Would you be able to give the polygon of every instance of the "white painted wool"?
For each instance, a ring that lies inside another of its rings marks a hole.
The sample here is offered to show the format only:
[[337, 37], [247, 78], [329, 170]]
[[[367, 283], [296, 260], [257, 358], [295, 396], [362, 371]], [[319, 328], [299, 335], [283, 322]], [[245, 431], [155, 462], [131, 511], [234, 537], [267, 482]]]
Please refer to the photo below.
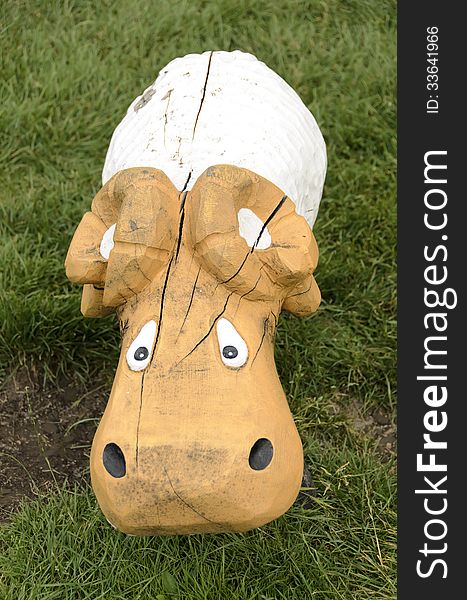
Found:
[[230, 52], [217, 51], [189, 55], [173, 60], [162, 70], [154, 83], [130, 105], [126, 115], [114, 132], [107, 154], [103, 171], [103, 184], [117, 172], [130, 167], [147, 166], [163, 170], [179, 190], [190, 189], [200, 175], [210, 166], [217, 164], [231, 164], [249, 169], [264, 177], [276, 185], [295, 202], [297, 213], [303, 215], [312, 227], [316, 219], [326, 172], [326, 152], [324, 140], [313, 116], [295, 92], [283, 79], [252, 55], [238, 51]]

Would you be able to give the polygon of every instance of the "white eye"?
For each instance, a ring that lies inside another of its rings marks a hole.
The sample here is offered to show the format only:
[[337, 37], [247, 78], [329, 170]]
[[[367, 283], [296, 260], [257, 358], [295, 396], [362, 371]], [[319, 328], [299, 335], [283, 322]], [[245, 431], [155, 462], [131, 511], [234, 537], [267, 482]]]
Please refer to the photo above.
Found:
[[217, 322], [217, 333], [220, 351], [222, 360], [225, 365], [232, 368], [238, 368], [244, 365], [248, 357], [248, 349], [246, 344], [233, 325], [227, 320], [223, 318]]
[[138, 335], [130, 346], [126, 354], [127, 363], [131, 370], [136, 371], [140, 371], [146, 368], [150, 361], [157, 328], [156, 322], [153, 319], [143, 326]]

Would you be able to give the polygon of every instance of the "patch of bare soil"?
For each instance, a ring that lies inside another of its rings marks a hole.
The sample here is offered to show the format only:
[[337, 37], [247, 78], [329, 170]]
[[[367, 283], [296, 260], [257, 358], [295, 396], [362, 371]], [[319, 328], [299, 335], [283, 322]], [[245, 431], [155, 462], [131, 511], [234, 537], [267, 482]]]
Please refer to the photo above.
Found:
[[357, 432], [366, 435], [376, 441], [377, 449], [383, 461], [388, 460], [391, 455], [395, 454], [397, 442], [397, 432], [396, 425], [392, 423], [389, 415], [379, 408], [371, 414], [365, 414], [362, 409], [355, 400], [343, 410], [352, 427]]
[[92, 439], [99, 420], [105, 408], [109, 392], [108, 385], [103, 382], [95, 382], [86, 389], [71, 380], [60, 380], [57, 385], [43, 386], [36, 370], [23, 368], [2, 387], [0, 395], [0, 520], [6, 520], [24, 497], [34, 497], [38, 492], [50, 489], [66, 481], [70, 484], [86, 482], [89, 476], [89, 455]]

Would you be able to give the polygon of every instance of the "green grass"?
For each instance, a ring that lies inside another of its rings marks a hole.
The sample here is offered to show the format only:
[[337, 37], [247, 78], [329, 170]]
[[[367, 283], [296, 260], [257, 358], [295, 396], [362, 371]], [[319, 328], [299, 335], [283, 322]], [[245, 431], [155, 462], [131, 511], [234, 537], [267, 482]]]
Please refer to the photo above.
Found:
[[374, 440], [355, 430], [347, 411], [357, 404], [366, 415], [379, 407], [395, 419], [395, 1], [387, 0], [192, 1], [30, 2], [8, 0], [0, 7], [0, 166], [0, 369], [3, 377], [23, 363], [39, 363], [50, 379], [67, 372], [89, 381], [95, 372], [113, 373], [118, 353], [118, 331], [112, 319], [86, 320], [79, 313], [80, 290], [67, 282], [62, 264], [74, 229], [99, 187], [104, 156], [112, 132], [132, 99], [154, 79], [159, 69], [175, 56], [212, 49], [251, 51], [279, 73], [297, 90], [318, 120], [327, 143], [329, 165], [324, 197], [314, 231], [322, 254], [316, 276], [324, 301], [316, 316], [302, 320], [287, 316], [280, 319], [276, 355], [278, 369], [294, 413], [317, 487], [317, 504], [312, 510], [293, 509], [277, 522], [245, 535], [139, 539], [119, 535], [105, 525], [90, 491], [56, 490], [56, 494], [25, 505], [11, 523], [1, 528], [0, 597], [5, 599], [268, 598], [395, 598], [395, 477], [393, 460], [382, 461]]
[[308, 453], [314, 457], [314, 469], [318, 474], [319, 497], [313, 510], [294, 508], [281, 519], [265, 527], [246, 534], [204, 535], [157, 538], [134, 538], [117, 533], [107, 525], [90, 494], [68, 492], [25, 506], [2, 536], [5, 547], [5, 557], [0, 563], [4, 570], [4, 598], [64, 599], [113, 599], [144, 600], [148, 598], [245, 599], [365, 598], [378, 599], [394, 597], [394, 487], [388, 479], [386, 466], [375, 464], [369, 448], [352, 442], [351, 437], [342, 434], [342, 450], [337, 453], [331, 442], [309, 442]]

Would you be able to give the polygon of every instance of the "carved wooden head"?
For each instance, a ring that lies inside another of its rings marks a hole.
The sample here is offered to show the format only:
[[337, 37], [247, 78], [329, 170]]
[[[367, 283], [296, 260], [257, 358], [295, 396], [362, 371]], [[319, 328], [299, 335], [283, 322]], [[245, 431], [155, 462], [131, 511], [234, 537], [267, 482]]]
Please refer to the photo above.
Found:
[[276, 371], [274, 361], [274, 334], [281, 309], [300, 315], [311, 314], [319, 304], [320, 296], [313, 275], [319, 252], [306, 220], [296, 214], [293, 202], [273, 184], [246, 169], [221, 165], [210, 167], [197, 181], [191, 192], [178, 192], [163, 173], [151, 168], [135, 168], [120, 172], [102, 188], [76, 231], [65, 262], [69, 279], [84, 285], [82, 309], [85, 316], [100, 316], [116, 310], [122, 326], [122, 352], [109, 402], [93, 442], [91, 460], [92, 483], [103, 511], [111, 523], [126, 533], [146, 534], [244, 530], [266, 523], [287, 511], [298, 493], [303, 471], [302, 447]]
[[[310, 225], [316, 216], [325, 170], [324, 144], [313, 117], [283, 80], [248, 54], [219, 52], [176, 59], [163, 71], [153, 87], [134, 102], [113, 137], [104, 169], [104, 184], [77, 229], [68, 252], [66, 267], [68, 279], [84, 285], [81, 309], [85, 316], [104, 316], [115, 311], [120, 321], [122, 336], [121, 354], [109, 402], [94, 439], [91, 454], [91, 481], [104, 515], [116, 528], [131, 534], [164, 534], [247, 530], [268, 522], [284, 513], [296, 499], [303, 473], [303, 450], [274, 364], [274, 336], [281, 309], [303, 317], [315, 311], [321, 298], [313, 274], [319, 255]], [[264, 122], [253, 131], [242, 101], [261, 107], [265, 84], [273, 102], [283, 102], [285, 113], [278, 111], [274, 126], [286, 121], [296, 125], [284, 138], [279, 131], [273, 135], [264, 109]], [[201, 100], [188, 121], [185, 99], [193, 97], [188, 79], [205, 85], [195, 89]], [[307, 154], [314, 153], [319, 166], [302, 177], [297, 173]], [[229, 131], [222, 137], [221, 115], [227, 116]], [[253, 91], [248, 100], [238, 94], [242, 85]], [[179, 156], [184, 144], [190, 147], [185, 163]], [[202, 78], [195, 70], [198, 62], [206, 68]], [[245, 80], [244, 63], [250, 66], [250, 78]], [[289, 199], [290, 189], [302, 196]], [[264, 130], [275, 143], [267, 144]], [[276, 160], [276, 172], [269, 160]]]

